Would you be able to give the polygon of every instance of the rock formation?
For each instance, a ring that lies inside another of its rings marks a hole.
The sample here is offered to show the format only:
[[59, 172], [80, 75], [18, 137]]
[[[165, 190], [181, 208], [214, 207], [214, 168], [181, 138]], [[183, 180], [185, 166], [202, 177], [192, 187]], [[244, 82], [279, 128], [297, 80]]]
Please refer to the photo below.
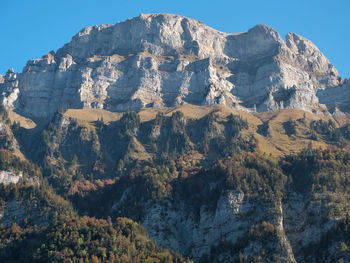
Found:
[[322, 103], [326, 105], [328, 109], [332, 112], [350, 112], [350, 79], [345, 79], [342, 83], [342, 84], [336, 87], [318, 91], [317, 95], [319, 98], [320, 103]]
[[22, 172], [17, 175], [11, 172], [7, 171], [0, 171], [0, 184], [14, 184], [18, 183], [18, 182], [23, 176]]
[[19, 83], [16, 72], [15, 74], [13, 70], [14, 69], [9, 69], [6, 74], [5, 76], [0, 75], [0, 81], [1, 93], [0, 97], [2, 102], [4, 106], [11, 108], [15, 107], [15, 102], [17, 101], [19, 90]]
[[0, 78], [1, 101], [7, 106], [26, 116], [34, 118], [48, 118], [60, 108], [80, 108], [84, 107], [101, 108], [113, 111], [133, 110], [148, 107], [176, 106], [187, 103], [199, 105], [224, 104], [241, 110], [252, 111], [256, 109], [262, 111], [286, 108], [296, 108], [310, 111], [324, 106], [319, 103], [318, 91], [328, 89], [332, 94], [333, 88], [341, 85], [341, 78], [325, 56], [308, 40], [293, 33], [288, 33], [285, 42], [274, 29], [264, 25], [258, 25], [243, 33], [229, 34], [217, 31], [198, 21], [177, 15], [163, 14], [147, 14], [113, 25], [106, 25], [87, 27], [74, 36], [71, 41], [56, 52], [51, 52], [38, 59], [28, 61], [22, 73], [15, 74], [12, 70]]

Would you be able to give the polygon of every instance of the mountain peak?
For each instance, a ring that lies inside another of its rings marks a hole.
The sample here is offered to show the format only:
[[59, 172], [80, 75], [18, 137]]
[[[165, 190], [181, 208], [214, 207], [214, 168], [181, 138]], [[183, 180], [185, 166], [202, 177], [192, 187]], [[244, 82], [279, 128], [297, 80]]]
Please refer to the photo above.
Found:
[[311, 54], [314, 52], [320, 52], [316, 46], [309, 40], [295, 33], [291, 32], [285, 36], [287, 46], [293, 50], [294, 52], [304, 54], [310, 55]]
[[[5, 80], [0, 86], [3, 101], [7, 101], [8, 106], [27, 116], [37, 118], [48, 118], [60, 108], [101, 108], [113, 111], [123, 111], [127, 109], [139, 109], [147, 107], [171, 107], [188, 103], [198, 105], [223, 104], [239, 110], [250, 111], [256, 108], [259, 111], [287, 108], [297, 108], [310, 111], [323, 106], [318, 103], [317, 91], [339, 85], [339, 76], [335, 69], [312, 42], [293, 33], [286, 35], [286, 44], [275, 29], [261, 23], [243, 33], [224, 33], [209, 27], [198, 21], [174, 14], [141, 14], [140, 16], [112, 25], [103, 25], [86, 27], [73, 37], [72, 41], [57, 51], [46, 54], [41, 59], [29, 60], [22, 73], [13, 76], [11, 80]], [[286, 93], [290, 95], [280, 97]]]
[[145, 19], [161, 17], [164, 18], [180, 18], [182, 19], [187, 17], [185, 17], [177, 14], [161, 13], [151, 13], [145, 14], [141, 13], [138, 17], [138, 18]]

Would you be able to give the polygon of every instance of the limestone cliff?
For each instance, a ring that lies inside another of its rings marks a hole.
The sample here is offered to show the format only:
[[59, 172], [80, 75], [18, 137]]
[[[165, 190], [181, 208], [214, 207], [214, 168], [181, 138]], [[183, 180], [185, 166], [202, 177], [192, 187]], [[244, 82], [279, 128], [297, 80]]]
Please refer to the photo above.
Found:
[[336, 87], [318, 91], [318, 95], [320, 102], [321, 103], [325, 104], [331, 111], [332, 112], [349, 112], [350, 110], [350, 100], [349, 102], [350, 94], [350, 79], [345, 79], [342, 83], [342, 84]]
[[56, 52], [51, 52], [38, 59], [28, 61], [22, 73], [16, 74], [11, 71], [0, 78], [1, 101], [7, 106], [26, 116], [37, 118], [49, 117], [60, 108], [80, 108], [84, 107], [101, 108], [113, 111], [120, 111], [150, 107], [175, 106], [187, 103], [199, 105], [224, 104], [234, 108], [249, 111], [262, 111], [285, 108], [296, 108], [310, 111], [314, 108], [325, 107], [319, 104], [318, 91], [338, 86], [341, 80], [336, 70], [322, 53], [309, 40], [290, 32], [284, 41], [274, 29], [264, 25], [258, 25], [243, 33], [228, 34], [217, 31], [198, 21], [177, 15], [163, 14], [147, 14], [113, 25], [106, 25], [87, 27], [74, 36], [71, 41]]
[[[190, 256], [195, 262], [199, 262], [203, 255], [213, 253], [215, 246], [223, 246], [218, 250], [220, 255], [219, 262], [234, 262], [234, 254], [230, 253], [237, 247], [242, 246], [243, 255], [246, 257], [260, 254], [264, 252], [270, 256], [271, 260], [266, 262], [272, 262], [273, 255], [279, 255], [280, 262], [305, 262], [303, 258], [303, 249], [312, 244], [319, 242], [320, 238], [338, 222], [340, 218], [327, 216], [334, 203], [330, 202], [326, 205], [320, 201], [327, 195], [316, 198], [309, 198], [295, 192], [290, 193], [282, 203], [276, 204], [265, 202], [255, 197], [234, 191], [226, 191], [221, 194], [214, 209], [208, 205], [201, 206], [198, 216], [184, 201], [174, 205], [174, 200], [163, 200], [159, 202], [149, 202], [144, 209], [144, 218], [141, 223], [147, 230], [151, 238], [155, 240], [160, 245]], [[252, 228], [262, 222], [270, 222], [276, 226], [276, 232], [266, 240], [261, 240], [246, 236]], [[132, 195], [130, 188], [124, 192], [123, 197], [116, 206]], [[225, 250], [222, 240], [233, 246], [229, 249]], [[248, 245], [245, 240], [249, 239]]]

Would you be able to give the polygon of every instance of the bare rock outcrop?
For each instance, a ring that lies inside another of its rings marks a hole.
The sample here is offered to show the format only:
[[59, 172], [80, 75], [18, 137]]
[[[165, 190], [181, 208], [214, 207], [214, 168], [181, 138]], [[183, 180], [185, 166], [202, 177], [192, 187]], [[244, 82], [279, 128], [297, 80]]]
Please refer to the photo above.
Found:
[[84, 107], [103, 108], [112, 111], [123, 111], [151, 107], [174, 106], [187, 103], [199, 105], [224, 104], [239, 109], [249, 111], [255, 108], [259, 111], [287, 108], [310, 110], [324, 106], [319, 104], [317, 91], [339, 86], [341, 79], [336, 70], [322, 53], [309, 40], [290, 32], [284, 41], [274, 29], [264, 25], [258, 25], [243, 33], [229, 34], [217, 31], [198, 21], [177, 15], [163, 14], [147, 14], [113, 25], [106, 25], [87, 27], [74, 36], [71, 41], [56, 52], [51, 52], [39, 59], [29, 60], [22, 73], [17, 74], [10, 72], [0, 79], [1, 99], [6, 106], [11, 107], [23, 115], [35, 118], [48, 118], [59, 108], [80, 108]]
[[[200, 258], [204, 255], [210, 253], [211, 248], [219, 243], [223, 240], [235, 244], [242, 241], [242, 239], [253, 225], [265, 220], [268, 221], [276, 221], [280, 220], [279, 216], [272, 215], [269, 207], [262, 202], [260, 203], [256, 200], [252, 200], [243, 194], [233, 191], [229, 191], [221, 194], [215, 209], [203, 206], [200, 209], [199, 215], [196, 216], [192, 210], [190, 213], [182, 203], [177, 209], [173, 210], [170, 203], [151, 204], [145, 210], [145, 217], [142, 224], [147, 230], [151, 238], [155, 240], [162, 246], [171, 248], [183, 254], [190, 255], [195, 262], [199, 262]], [[281, 244], [279, 247], [271, 243], [267, 245], [274, 247], [272, 250], [278, 249], [282, 259], [286, 257], [286, 262], [295, 262], [293, 253], [288, 251], [289, 247], [284, 243], [282, 235], [277, 242]], [[244, 252], [248, 255], [253, 255], [263, 249], [259, 243], [252, 242], [252, 247], [247, 247]], [[220, 262], [234, 262], [232, 256], [226, 255], [222, 252]]]
[[330, 111], [334, 114], [338, 114], [341, 112], [350, 112], [350, 79], [345, 79], [342, 84], [336, 87], [318, 91], [318, 95], [320, 102], [321, 103], [325, 104]]
[[15, 73], [14, 73], [13, 69], [9, 69], [6, 74], [5, 76], [1, 75], [0, 76], [0, 85], [1, 91], [0, 98], [0, 102], [5, 106], [12, 109], [16, 106], [15, 102], [17, 101], [19, 90], [19, 82], [17, 76], [19, 76]]
[[4, 185], [10, 184], [14, 184], [18, 183], [21, 178], [23, 177], [23, 173], [21, 172], [17, 174], [13, 173], [14, 172], [4, 171], [0, 171], [0, 184], [6, 184]]

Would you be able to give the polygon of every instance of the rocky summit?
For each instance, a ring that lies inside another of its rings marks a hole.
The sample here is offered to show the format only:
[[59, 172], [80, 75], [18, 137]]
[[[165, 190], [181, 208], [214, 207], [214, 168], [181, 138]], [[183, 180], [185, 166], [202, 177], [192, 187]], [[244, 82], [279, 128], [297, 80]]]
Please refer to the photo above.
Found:
[[10, 69], [0, 80], [0, 262], [142, 262], [213, 263], [249, 262], [314, 263], [350, 262], [350, 114], [350, 79], [343, 80], [325, 56], [309, 40], [290, 32], [283, 40], [276, 31], [266, 25], [258, 25], [243, 33], [230, 34], [217, 31], [197, 21], [176, 15], [148, 14], [113, 25], [87, 27], [56, 52], [50, 52], [39, 59], [29, 61], [21, 74]]
[[251, 112], [290, 108], [310, 111], [344, 111], [348, 110], [344, 96], [339, 96], [339, 91], [349, 93], [348, 83], [344, 83], [334, 67], [312, 42], [294, 33], [287, 34], [284, 41], [275, 30], [265, 25], [258, 25], [243, 33], [223, 33], [209, 27], [198, 21], [178, 15], [164, 14], [141, 14], [140, 16], [114, 25], [88, 26], [82, 30], [72, 38], [71, 42], [65, 45], [56, 52], [52, 51], [40, 58], [28, 61], [21, 74], [9, 70], [5, 76], [0, 75], [1, 100], [3, 104], [21, 114], [33, 118], [49, 118], [59, 109], [72, 108], [96, 108], [117, 111], [133, 110], [150, 107], [170, 107], [186, 104], [203, 105], [222, 104], [235, 109]]

